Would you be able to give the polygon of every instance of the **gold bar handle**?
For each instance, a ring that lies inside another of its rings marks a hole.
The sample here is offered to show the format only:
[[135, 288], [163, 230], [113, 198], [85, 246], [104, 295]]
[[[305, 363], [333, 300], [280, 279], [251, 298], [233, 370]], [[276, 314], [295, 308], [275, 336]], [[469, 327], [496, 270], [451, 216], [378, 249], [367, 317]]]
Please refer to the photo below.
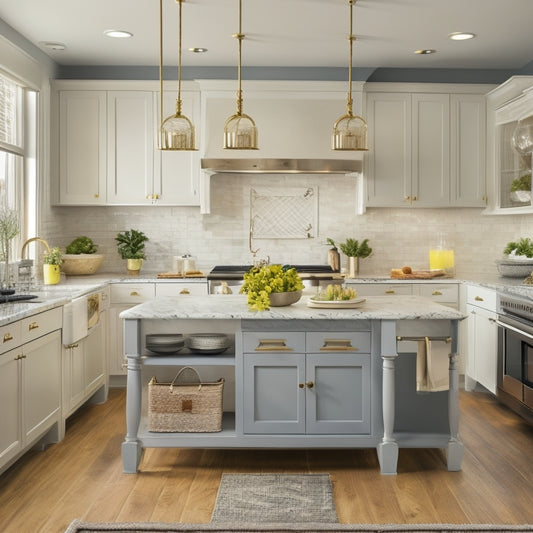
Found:
[[9, 341], [14, 339], [13, 338], [13, 337], [9, 332], [4, 334], [3, 341], [4, 343]]
[[188, 289], [182, 289], [179, 294], [190, 294], [190, 290]]
[[256, 351], [293, 351], [293, 349], [286, 345], [286, 339], [259, 339], [259, 343], [255, 350]]
[[139, 293], [136, 291], [132, 291], [131, 293], [130, 291], [130, 296], [139, 296]]
[[29, 329], [29, 331], [40, 328], [37, 322], [31, 322], [28, 327]]
[[475, 301], [484, 301], [484, 299], [482, 297], [478, 296], [476, 296], [475, 299]]
[[395, 294], [395, 290], [393, 289], [389, 289], [385, 291], [385, 294]]
[[324, 339], [324, 345], [319, 349], [322, 351], [356, 351], [359, 349], [351, 345], [351, 340], [347, 339]]

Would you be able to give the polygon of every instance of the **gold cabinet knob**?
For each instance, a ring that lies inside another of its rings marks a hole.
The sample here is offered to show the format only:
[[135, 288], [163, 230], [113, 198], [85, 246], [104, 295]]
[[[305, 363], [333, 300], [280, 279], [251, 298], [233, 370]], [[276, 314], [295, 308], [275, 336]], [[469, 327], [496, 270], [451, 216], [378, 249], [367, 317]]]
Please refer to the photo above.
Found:
[[417, 201], [417, 196], [416, 195], [412, 197], [412, 201]]
[[310, 389], [314, 387], [314, 383], [311, 381], [310, 381], [306, 383], [306, 387]]
[[434, 290], [432, 293], [432, 295], [439, 296], [437, 295], [442, 295], [442, 292], [438, 290]]
[[190, 294], [190, 290], [188, 289], [182, 289], [180, 292], [180, 294]]
[[305, 387], [304, 383], [299, 383], [299, 388], [302, 389]]
[[94, 198], [99, 198], [99, 194], [97, 192], [95, 195], [94, 193]]
[[409, 196], [405, 196], [404, 199], [404, 201], [409, 202], [411, 199], [411, 197]]
[[482, 297], [478, 296], [476, 296], [475, 299], [475, 301], [484, 301], [484, 299]]
[[136, 291], [131, 291], [130, 294], [130, 296], [139, 296], [139, 293]]

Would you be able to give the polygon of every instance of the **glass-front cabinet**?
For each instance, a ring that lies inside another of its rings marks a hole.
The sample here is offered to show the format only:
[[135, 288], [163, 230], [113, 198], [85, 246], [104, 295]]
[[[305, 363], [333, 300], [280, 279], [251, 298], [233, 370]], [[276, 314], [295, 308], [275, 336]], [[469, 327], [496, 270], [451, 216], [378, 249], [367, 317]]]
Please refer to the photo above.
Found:
[[518, 76], [512, 78], [492, 91], [487, 95], [489, 106], [489, 148], [488, 152], [489, 186], [489, 205], [487, 212], [493, 214], [506, 214], [533, 213], [531, 177], [533, 145], [533, 76]]

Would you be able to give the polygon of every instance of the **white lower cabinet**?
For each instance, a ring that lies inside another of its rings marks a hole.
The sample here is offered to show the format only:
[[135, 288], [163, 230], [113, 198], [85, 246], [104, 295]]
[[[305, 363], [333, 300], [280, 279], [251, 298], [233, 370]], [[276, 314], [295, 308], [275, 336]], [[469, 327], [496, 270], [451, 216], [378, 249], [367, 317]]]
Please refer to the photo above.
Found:
[[473, 389], [476, 382], [480, 384], [496, 395], [497, 377], [497, 358], [498, 338], [496, 291], [482, 287], [472, 286], [467, 286], [467, 351], [465, 385], [466, 390]]
[[[58, 440], [62, 437], [61, 417], [61, 310], [57, 308], [14, 323], [5, 328], [22, 331], [18, 346], [0, 355], [0, 471], [6, 467], [23, 451], [35, 443], [55, 426], [55, 431], [50, 440]], [[48, 327], [39, 329], [46, 322]]]
[[[244, 333], [243, 376], [243, 428], [245, 434], [369, 434], [371, 429], [370, 416], [370, 332], [349, 332], [307, 333], [292, 332], [288, 333]], [[245, 352], [255, 344], [255, 353]]]
[[[107, 312], [103, 312], [97, 325], [89, 330], [88, 336], [78, 342], [63, 347], [63, 417], [68, 417], [83, 403], [87, 400], [100, 388], [104, 388], [107, 380], [107, 371], [105, 361]], [[105, 400], [105, 390], [103, 396]]]

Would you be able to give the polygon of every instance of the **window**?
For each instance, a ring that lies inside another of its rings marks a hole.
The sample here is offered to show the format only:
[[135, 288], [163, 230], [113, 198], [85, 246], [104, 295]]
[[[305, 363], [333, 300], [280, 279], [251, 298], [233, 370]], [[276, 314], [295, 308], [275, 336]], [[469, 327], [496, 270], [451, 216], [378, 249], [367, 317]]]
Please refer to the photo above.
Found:
[[20, 255], [21, 245], [26, 239], [29, 232], [34, 233], [36, 222], [36, 129], [37, 107], [37, 93], [24, 87], [22, 84], [0, 72], [0, 205], [15, 211], [18, 215], [20, 231], [19, 235], [12, 239], [9, 254], [10, 260], [17, 260]]

